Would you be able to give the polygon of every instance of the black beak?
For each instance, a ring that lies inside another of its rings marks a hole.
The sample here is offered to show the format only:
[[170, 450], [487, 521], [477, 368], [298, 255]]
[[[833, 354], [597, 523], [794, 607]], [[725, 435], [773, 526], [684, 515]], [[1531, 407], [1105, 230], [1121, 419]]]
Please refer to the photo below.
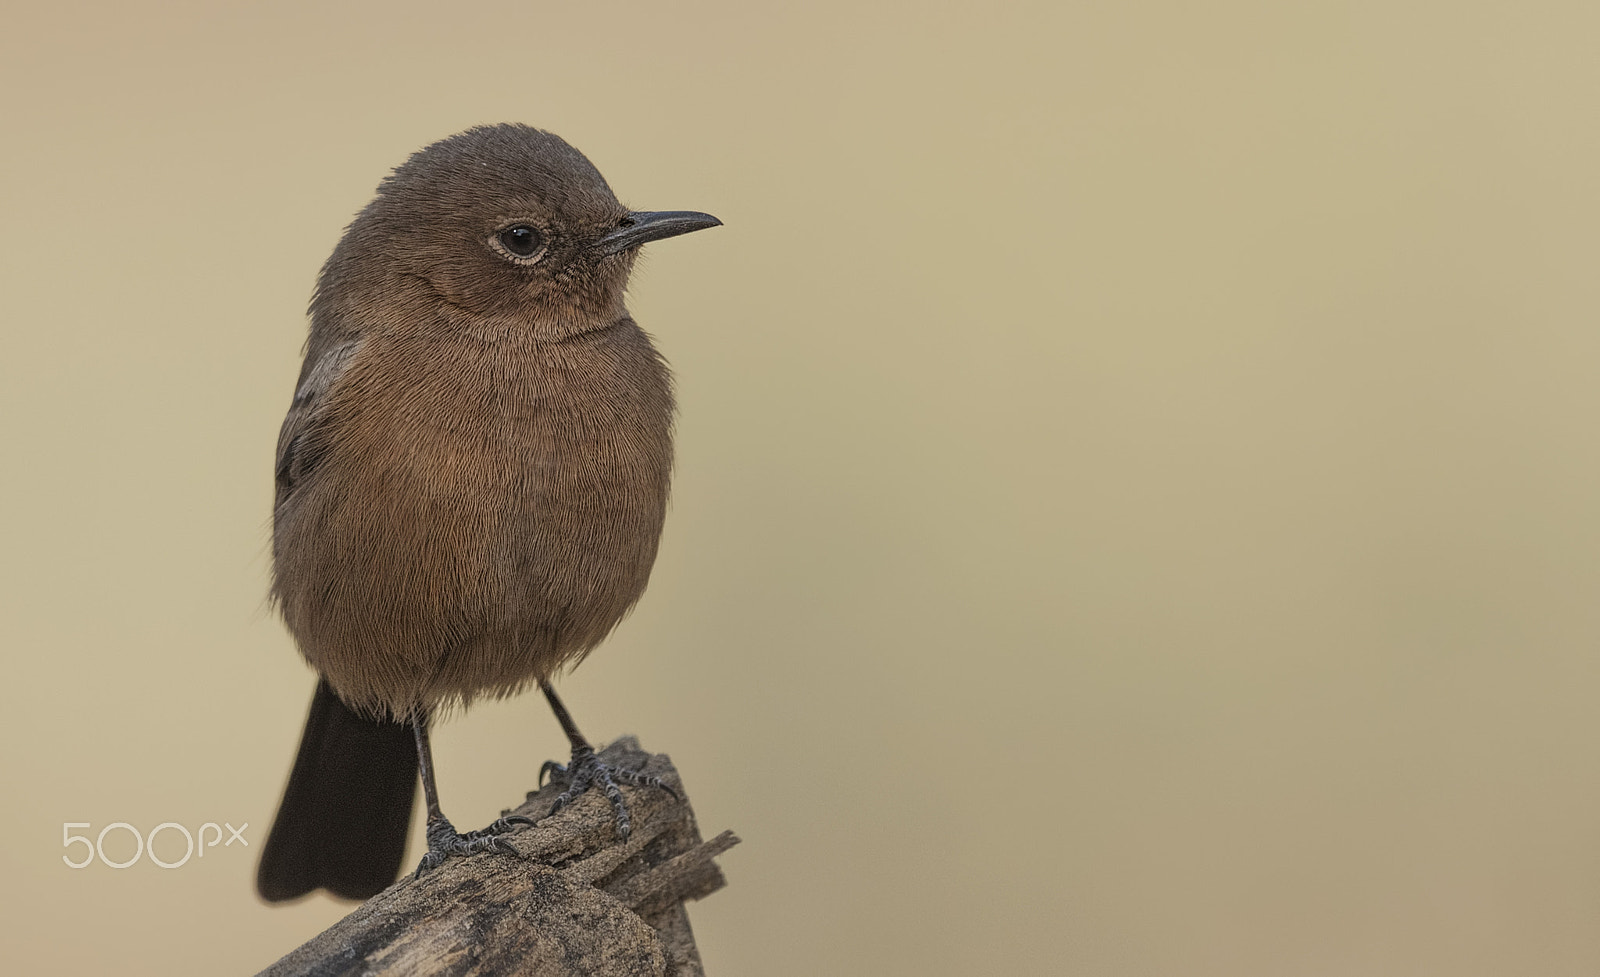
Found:
[[690, 211], [665, 211], [661, 212], [631, 212], [622, 221], [617, 228], [599, 239], [595, 247], [601, 255], [612, 255], [654, 241], [720, 225], [721, 221], [708, 214]]

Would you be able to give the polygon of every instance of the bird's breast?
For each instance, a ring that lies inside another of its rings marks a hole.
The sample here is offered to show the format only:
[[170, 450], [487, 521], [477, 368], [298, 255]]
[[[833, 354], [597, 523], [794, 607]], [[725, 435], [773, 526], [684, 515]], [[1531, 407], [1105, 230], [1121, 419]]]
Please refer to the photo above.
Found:
[[394, 505], [428, 507], [428, 525], [450, 526], [470, 516], [480, 555], [527, 584], [530, 580], [552, 592], [565, 580], [584, 587], [599, 587], [647, 550], [652, 557], [664, 510], [671, 464], [671, 398], [666, 369], [637, 328], [617, 328], [621, 335], [593, 334], [562, 343], [515, 346], [464, 344], [439, 350], [406, 382], [384, 384], [387, 422], [366, 430], [384, 444], [371, 452], [390, 460], [372, 469]]
[[336, 670], [318, 659], [362, 657], [369, 672], [393, 658], [396, 676], [416, 674], [425, 663], [435, 688], [392, 692], [387, 699], [431, 699], [513, 687], [587, 651], [615, 625], [645, 589], [664, 519], [671, 465], [672, 400], [666, 367], [631, 319], [610, 329], [551, 344], [499, 345], [443, 342], [421, 348], [373, 337], [365, 341], [334, 394], [326, 460], [284, 524], [281, 556], [293, 581], [283, 600], [285, 614], [308, 656], [332, 678]]

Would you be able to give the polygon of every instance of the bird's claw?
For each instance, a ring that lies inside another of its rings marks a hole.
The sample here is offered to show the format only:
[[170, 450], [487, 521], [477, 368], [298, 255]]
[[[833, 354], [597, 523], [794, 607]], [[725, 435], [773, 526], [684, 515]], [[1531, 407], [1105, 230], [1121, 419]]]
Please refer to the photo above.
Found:
[[662, 788], [677, 801], [682, 801], [677, 791], [658, 777], [614, 766], [600, 761], [590, 746], [574, 747], [572, 759], [567, 766], [548, 760], [541, 767], [539, 782], [542, 787], [547, 775], [552, 783], [565, 784], [566, 788], [555, 800], [547, 816], [552, 816], [579, 797], [592, 786], [597, 786], [604, 792], [615, 814], [618, 837], [625, 842], [631, 831], [631, 817], [621, 791], [621, 785]]
[[466, 832], [462, 837], [470, 841], [484, 838], [497, 836], [508, 832], [519, 826], [530, 826], [536, 823], [534, 819], [523, 815], [507, 815], [503, 814], [500, 818], [483, 828]]
[[500, 837], [516, 827], [536, 823], [530, 818], [519, 815], [502, 816], [484, 828], [463, 833], [457, 832], [447, 818], [429, 819], [426, 831], [429, 848], [411, 877], [415, 879], [441, 865], [451, 856], [468, 856], [482, 852], [493, 852], [516, 855], [520, 854]]

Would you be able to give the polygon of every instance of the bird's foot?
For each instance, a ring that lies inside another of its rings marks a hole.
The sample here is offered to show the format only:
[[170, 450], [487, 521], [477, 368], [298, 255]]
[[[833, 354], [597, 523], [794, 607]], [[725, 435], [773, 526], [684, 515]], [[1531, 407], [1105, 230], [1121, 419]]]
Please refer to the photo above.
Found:
[[534, 824], [533, 819], [519, 815], [504, 815], [484, 828], [459, 834], [448, 819], [442, 817], [429, 819], [425, 830], [429, 848], [412, 877], [416, 878], [442, 864], [451, 856], [466, 856], [487, 851], [517, 855], [516, 851], [499, 837], [518, 826]]
[[631, 831], [631, 819], [620, 785], [661, 788], [677, 800], [682, 800], [677, 791], [657, 777], [613, 766], [599, 760], [591, 746], [575, 746], [569, 765], [564, 766], [553, 761], [546, 761], [541, 768], [539, 779], [541, 786], [548, 774], [552, 783], [565, 784], [566, 788], [556, 799], [547, 816], [552, 816], [580, 796], [591, 787], [597, 786], [603, 790], [614, 811], [619, 840], [626, 841]]
[[503, 811], [501, 816], [484, 828], [467, 832], [463, 837], [469, 841], [493, 837], [509, 832], [517, 827], [526, 825], [530, 826], [536, 823], [534, 819], [521, 815], [512, 815], [507, 811]]

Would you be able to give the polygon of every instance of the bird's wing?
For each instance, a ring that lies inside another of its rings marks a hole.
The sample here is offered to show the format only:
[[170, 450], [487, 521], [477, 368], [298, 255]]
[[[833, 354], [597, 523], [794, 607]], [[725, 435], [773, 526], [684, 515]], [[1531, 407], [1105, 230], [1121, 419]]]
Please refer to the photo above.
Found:
[[276, 506], [282, 506], [297, 485], [308, 476], [321, 456], [325, 447], [319, 434], [319, 420], [326, 416], [327, 394], [347, 368], [360, 344], [359, 338], [354, 338], [308, 353], [292, 403], [280, 430], [275, 468]]

